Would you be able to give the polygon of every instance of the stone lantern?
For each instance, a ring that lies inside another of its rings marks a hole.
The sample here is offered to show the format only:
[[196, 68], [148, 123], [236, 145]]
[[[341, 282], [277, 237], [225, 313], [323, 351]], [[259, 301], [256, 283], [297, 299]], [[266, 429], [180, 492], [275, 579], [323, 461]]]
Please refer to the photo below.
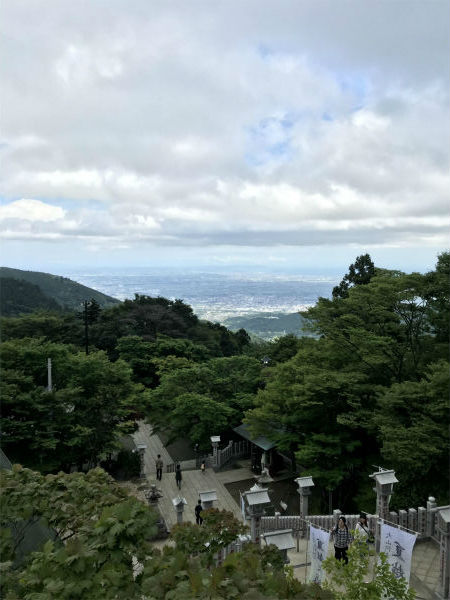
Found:
[[217, 499], [217, 495], [216, 490], [212, 490], [208, 491], [200, 491], [199, 493], [199, 497], [201, 501], [204, 510], [208, 509], [213, 508], [213, 502], [218, 500]]
[[220, 466], [219, 463], [218, 454], [219, 444], [221, 440], [220, 436], [211, 436], [210, 439], [212, 444], [213, 450], [213, 466], [216, 467]]
[[278, 548], [284, 560], [284, 563], [287, 564], [290, 562], [286, 552], [290, 549], [293, 549], [296, 545], [293, 538], [292, 533], [292, 529], [288, 529], [284, 530], [280, 530], [272, 531], [265, 533], [261, 536], [266, 544], [266, 545], [273, 544]]
[[448, 599], [450, 596], [450, 507], [446, 507], [438, 511], [437, 528], [440, 534], [440, 558], [439, 589], [439, 597], [443, 599]]
[[371, 478], [375, 479], [375, 486], [374, 490], [377, 495], [376, 508], [376, 512], [379, 518], [386, 520], [389, 514], [389, 504], [391, 496], [393, 493], [393, 485], [398, 482], [394, 470], [385, 470], [380, 468], [380, 470], [370, 475]]
[[183, 522], [183, 516], [184, 506], [188, 504], [187, 503], [186, 499], [183, 497], [179, 497], [172, 499], [172, 502], [176, 511], [177, 517], [177, 523], [179, 524]]
[[264, 511], [271, 503], [268, 493], [268, 488], [261, 488], [256, 484], [248, 491], [243, 493], [242, 495], [246, 503], [246, 513], [250, 519], [251, 540], [255, 543], [259, 543], [260, 533], [260, 520], [264, 513]]
[[137, 445], [137, 449], [140, 459], [140, 477], [143, 478], [145, 477], [145, 460], [144, 462], [145, 450], [147, 449], [147, 445], [144, 443], [140, 443]]
[[304, 518], [308, 517], [308, 497], [312, 494], [311, 488], [315, 485], [311, 476], [306, 476], [294, 479], [298, 486], [298, 490], [297, 491], [300, 497], [300, 516]]

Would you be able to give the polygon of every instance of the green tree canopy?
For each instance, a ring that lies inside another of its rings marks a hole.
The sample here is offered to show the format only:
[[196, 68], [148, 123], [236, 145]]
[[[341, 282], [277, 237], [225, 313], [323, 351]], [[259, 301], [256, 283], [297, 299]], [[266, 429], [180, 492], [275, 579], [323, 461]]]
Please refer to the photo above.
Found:
[[342, 298], [347, 297], [349, 288], [358, 285], [364, 285], [370, 282], [375, 273], [375, 267], [370, 255], [366, 253], [357, 257], [354, 263], [349, 266], [349, 270], [340, 283], [339, 286], [334, 287], [332, 292], [333, 298]]
[[206, 362], [162, 374], [160, 384], [157, 388], [147, 393], [148, 417], [153, 426], [172, 432], [173, 437], [186, 437], [199, 443], [202, 448], [209, 448], [211, 431], [222, 431], [240, 423], [244, 410], [252, 406], [253, 396], [262, 383], [262, 364], [256, 359], [243, 355], [212, 359]]
[[[71, 464], [95, 463], [103, 453], [112, 451], [116, 447], [118, 435], [134, 430], [135, 415], [142, 411], [141, 388], [132, 382], [130, 368], [121, 360], [111, 363], [104, 352], [97, 352], [87, 355], [69, 346], [47, 342], [40, 339], [25, 340], [11, 340], [0, 345], [0, 354], [3, 368], [2, 385], [2, 443], [13, 458], [42, 470], [68, 469]], [[47, 389], [47, 357], [53, 360], [53, 388], [50, 393]]]
[[393, 499], [396, 506], [409, 505], [422, 495], [431, 493], [444, 503], [448, 500], [449, 481], [448, 458], [450, 419], [448, 400], [450, 393], [450, 367], [447, 361], [442, 360], [429, 366], [426, 375], [419, 381], [406, 381], [392, 386], [380, 395], [374, 420], [379, 429], [379, 437], [381, 445], [381, 454], [385, 462], [395, 469], [400, 475]]

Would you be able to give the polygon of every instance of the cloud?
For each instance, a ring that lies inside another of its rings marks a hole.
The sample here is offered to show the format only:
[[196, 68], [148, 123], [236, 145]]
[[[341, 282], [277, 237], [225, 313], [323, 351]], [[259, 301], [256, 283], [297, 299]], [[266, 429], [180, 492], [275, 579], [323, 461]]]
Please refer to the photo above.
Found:
[[41, 6], [27, 0], [7, 0], [2, 10], [8, 33], [2, 41], [2, 72], [4, 115], [2, 151], [4, 201], [0, 209], [4, 239], [65, 241], [88, 240], [92, 248], [115, 244], [116, 248], [138, 249], [143, 241], [162, 246], [254, 246], [352, 244], [368, 241], [378, 244], [441, 246], [447, 221], [449, 108], [447, 2], [360, 3], [356, 0], [309, 2], [232, 1], [216, 5], [113, 0], [104, 5], [83, 1], [71, 4], [49, 0]]
[[6, 205], [0, 206], [0, 220], [14, 220], [30, 222], [52, 223], [59, 220], [64, 219], [65, 211], [60, 207], [47, 204], [38, 200], [30, 199], [20, 199], [12, 202]]

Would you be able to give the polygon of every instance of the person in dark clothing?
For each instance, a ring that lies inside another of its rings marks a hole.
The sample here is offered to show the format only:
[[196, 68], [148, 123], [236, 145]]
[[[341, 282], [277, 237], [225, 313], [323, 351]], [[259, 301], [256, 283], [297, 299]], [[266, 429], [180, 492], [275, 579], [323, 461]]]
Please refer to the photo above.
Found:
[[162, 479], [163, 462], [159, 453], [157, 456], [157, 460], [155, 461], [156, 469], [156, 474], [157, 480], [161, 481]]
[[347, 526], [345, 517], [339, 517], [338, 523], [333, 531], [334, 542], [335, 552], [335, 556], [336, 560], [343, 560], [345, 564], [348, 564], [348, 560], [347, 553], [348, 547], [352, 540], [351, 535], [349, 531]]
[[178, 489], [181, 489], [181, 485], [182, 477], [181, 468], [179, 464], [178, 463], [176, 467], [175, 476], [176, 482]]
[[201, 505], [201, 500], [199, 499], [197, 504], [195, 508], [196, 523], [199, 525], [200, 525], [203, 523], [203, 519], [201, 515], [201, 513], [203, 510], [202, 503]]

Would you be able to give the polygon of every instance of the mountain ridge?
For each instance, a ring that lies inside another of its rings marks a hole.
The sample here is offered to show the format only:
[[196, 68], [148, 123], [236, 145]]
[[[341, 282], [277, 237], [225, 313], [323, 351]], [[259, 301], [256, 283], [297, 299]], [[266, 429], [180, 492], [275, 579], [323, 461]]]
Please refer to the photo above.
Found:
[[[0, 269], [0, 284], [5, 284], [1, 286], [2, 304], [7, 303], [10, 308], [14, 302], [18, 302], [17, 296], [15, 300], [13, 295], [18, 293], [18, 287], [11, 285], [10, 280], [6, 285], [6, 279], [12, 280], [21, 281], [38, 287], [44, 296], [56, 302], [59, 307], [63, 309], [78, 310], [83, 301], [94, 299], [103, 308], [110, 307], [119, 304], [120, 300], [78, 283], [66, 277], [38, 271], [28, 271], [1, 266]], [[37, 305], [33, 308], [47, 308], [42, 301], [42, 306]]]

